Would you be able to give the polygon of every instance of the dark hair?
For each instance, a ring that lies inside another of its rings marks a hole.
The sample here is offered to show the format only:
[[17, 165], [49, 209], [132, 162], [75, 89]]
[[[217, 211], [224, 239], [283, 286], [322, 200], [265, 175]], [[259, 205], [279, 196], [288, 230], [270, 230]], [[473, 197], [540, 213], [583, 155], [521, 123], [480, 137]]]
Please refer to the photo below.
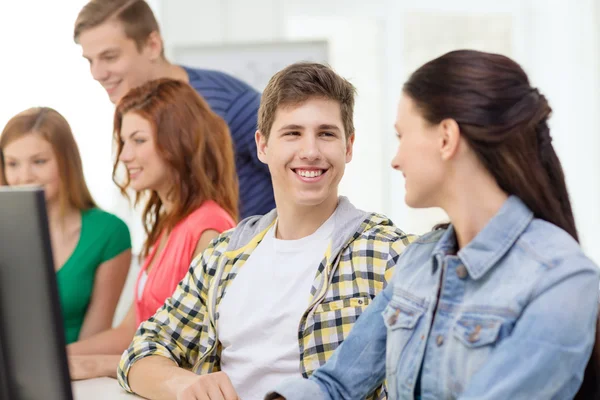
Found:
[[[462, 135], [484, 165], [504, 191], [520, 198], [533, 212], [536, 217], [550, 222], [566, 231], [577, 241], [578, 236], [562, 167], [553, 147], [547, 121], [552, 111], [544, 95], [531, 85], [525, 72], [515, 61], [501, 55], [469, 50], [459, 50], [450, 52], [425, 64], [413, 73], [402, 89], [413, 100], [425, 119], [433, 125], [445, 119], [456, 120]], [[576, 399], [596, 398], [598, 372], [592, 360], [587, 367], [583, 385]]]
[[561, 164], [553, 148], [547, 120], [552, 111], [544, 95], [530, 85], [527, 75], [517, 63], [505, 56], [469, 50], [460, 50], [448, 53], [427, 63], [412, 74], [404, 86], [404, 92], [413, 100], [428, 122], [436, 124], [445, 119], [454, 119], [458, 124], [462, 135], [503, 190], [518, 197], [532, 210], [536, 217], [552, 223], [566, 231], [578, 241], [578, 236]]
[[206, 201], [212, 200], [228, 212], [235, 221], [238, 217], [238, 182], [235, 167], [234, 148], [227, 123], [211, 109], [207, 102], [187, 83], [177, 80], [161, 78], [132, 89], [118, 102], [114, 118], [114, 136], [117, 148], [113, 171], [113, 179], [124, 194], [129, 184], [129, 176], [122, 183], [118, 178], [119, 157], [123, 149], [123, 142], [120, 137], [123, 117], [128, 113], [134, 113], [148, 121], [152, 126], [158, 152], [166, 162], [169, 168], [168, 175], [172, 186], [168, 195], [174, 204], [170, 213], [163, 213], [162, 202], [156, 191], [151, 191], [148, 197], [143, 193], [136, 193], [135, 203], [147, 198], [143, 213], [143, 220], [147, 238], [141, 255], [146, 258], [162, 231], [169, 231]]
[[288, 66], [275, 74], [269, 81], [262, 94], [258, 117], [258, 130], [268, 139], [277, 110], [280, 106], [295, 105], [313, 97], [329, 99], [339, 102], [341, 111], [341, 117], [347, 139], [354, 133], [353, 117], [355, 89], [352, 84], [325, 65], [317, 63], [298, 62]]

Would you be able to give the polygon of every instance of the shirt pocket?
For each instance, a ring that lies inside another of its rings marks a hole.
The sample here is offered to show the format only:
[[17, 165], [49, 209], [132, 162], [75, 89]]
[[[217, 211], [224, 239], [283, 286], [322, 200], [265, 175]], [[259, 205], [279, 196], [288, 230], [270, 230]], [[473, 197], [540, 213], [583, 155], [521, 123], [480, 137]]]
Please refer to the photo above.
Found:
[[384, 323], [387, 328], [386, 371], [389, 376], [394, 375], [402, 359], [411, 352], [411, 340], [418, 330], [418, 324], [421, 319], [427, 310], [426, 303], [423, 299], [419, 299], [402, 291], [395, 291], [392, 298], [382, 313]]
[[347, 337], [357, 319], [371, 301], [369, 295], [332, 300], [325, 298], [320, 304], [316, 305], [312, 311], [308, 313], [306, 320], [301, 326], [300, 350], [301, 354], [301, 373], [306, 377], [323, 364]]
[[495, 347], [507, 333], [508, 327], [513, 325], [512, 321], [504, 317], [484, 314], [470, 314], [460, 316], [452, 329], [452, 340], [446, 349], [449, 363], [448, 368], [448, 384], [453, 396], [459, 396], [467, 386], [472, 376], [482, 368], [491, 356]]
[[321, 314], [345, 309], [349, 311], [356, 308], [363, 310], [370, 302], [370, 297], [353, 297], [339, 300], [330, 301], [324, 302], [318, 305], [315, 309], [315, 314]]
[[313, 320], [312, 329], [307, 329], [304, 334], [311, 335], [314, 329], [313, 341], [316, 336], [321, 337], [314, 344], [316, 349], [316, 344], [320, 343], [329, 345], [328, 350], [334, 351], [348, 335], [355, 322], [371, 301], [370, 297], [355, 297], [329, 301], [325, 301], [317, 306], [312, 317]]
[[502, 326], [502, 320], [489, 317], [463, 317], [458, 320], [453, 330], [454, 337], [460, 341], [465, 346], [472, 349], [495, 344], [498, 338], [501, 326]]

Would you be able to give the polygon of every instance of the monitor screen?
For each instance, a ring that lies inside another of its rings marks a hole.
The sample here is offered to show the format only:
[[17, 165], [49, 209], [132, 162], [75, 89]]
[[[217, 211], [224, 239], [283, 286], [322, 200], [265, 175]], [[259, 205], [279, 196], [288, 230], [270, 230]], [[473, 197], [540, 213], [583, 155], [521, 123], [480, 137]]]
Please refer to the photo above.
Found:
[[65, 349], [65, 341], [61, 315], [43, 190], [38, 188], [19, 188], [2, 186], [0, 190], [0, 382], [0, 395], [2, 400], [23, 400], [27, 399], [66, 400], [72, 399], [72, 395]]

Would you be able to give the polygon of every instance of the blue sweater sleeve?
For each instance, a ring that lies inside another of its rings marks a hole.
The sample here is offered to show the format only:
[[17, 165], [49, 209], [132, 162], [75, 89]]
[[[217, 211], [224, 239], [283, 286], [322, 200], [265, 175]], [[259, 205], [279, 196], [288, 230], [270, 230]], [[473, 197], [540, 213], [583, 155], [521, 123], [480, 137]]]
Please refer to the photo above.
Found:
[[253, 90], [247, 90], [237, 97], [232, 103], [226, 113], [226, 120], [229, 126], [231, 135], [234, 143], [236, 155], [251, 159], [253, 164], [258, 169], [268, 173], [268, 167], [258, 159], [255, 138], [255, 133], [257, 129], [257, 123], [258, 111], [260, 104], [260, 94]]

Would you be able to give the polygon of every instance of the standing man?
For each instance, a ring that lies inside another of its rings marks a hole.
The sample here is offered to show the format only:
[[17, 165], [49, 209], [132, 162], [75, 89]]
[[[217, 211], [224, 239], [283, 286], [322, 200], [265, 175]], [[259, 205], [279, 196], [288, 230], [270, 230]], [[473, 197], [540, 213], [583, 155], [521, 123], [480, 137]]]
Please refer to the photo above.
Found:
[[258, 160], [254, 137], [257, 127], [257, 115], [261, 95], [247, 84], [227, 74], [216, 71], [190, 68], [173, 64], [166, 59], [162, 39], [157, 21], [149, 5], [143, 0], [90, 0], [80, 12], [75, 23], [74, 41], [82, 47], [83, 55], [89, 62], [93, 78], [103, 86], [112, 102], [116, 104], [130, 89], [153, 79], [164, 78], [178, 79], [189, 83], [228, 124], [235, 148], [237, 173], [239, 178], [240, 208], [240, 218], [265, 214], [275, 207], [271, 178], [267, 167]]

